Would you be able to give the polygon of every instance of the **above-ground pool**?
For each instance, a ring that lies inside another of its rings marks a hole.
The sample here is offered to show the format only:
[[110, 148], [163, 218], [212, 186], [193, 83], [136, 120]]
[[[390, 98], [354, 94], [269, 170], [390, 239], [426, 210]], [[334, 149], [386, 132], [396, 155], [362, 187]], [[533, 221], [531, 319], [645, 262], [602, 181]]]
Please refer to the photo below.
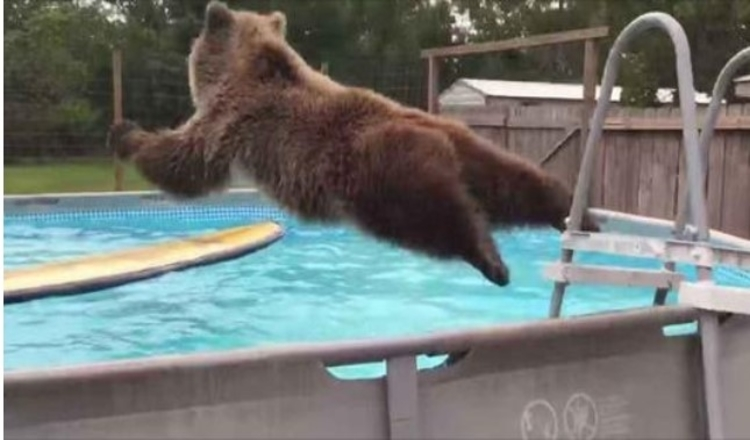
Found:
[[[504, 289], [491, 284], [466, 263], [437, 261], [379, 242], [348, 227], [332, 227], [302, 224], [267, 205], [249, 199], [244, 203], [184, 206], [167, 209], [119, 208], [5, 216], [5, 270], [14, 268], [143, 245], [268, 220], [280, 222], [287, 232], [284, 238], [268, 248], [232, 261], [186, 270], [85, 295], [48, 298], [5, 306], [5, 370], [54, 367], [110, 360], [233, 349], [294, 342], [329, 341], [423, 334], [440, 330], [455, 330], [491, 324], [539, 320], [547, 317], [552, 284], [541, 276], [543, 267], [559, 258], [559, 233], [553, 230], [520, 230], [495, 234], [511, 272], [512, 284]], [[563, 315], [572, 315], [647, 306], [653, 301], [653, 290], [572, 285], [564, 303]], [[658, 262], [592, 254], [580, 256], [581, 261], [658, 268]], [[724, 285], [750, 286], [750, 277], [740, 272], [721, 269], [717, 276]], [[383, 372], [381, 365], [340, 368], [341, 374], [365, 375]], [[437, 363], [441, 358], [422, 359], [422, 366]], [[693, 268], [684, 271], [693, 278]]]

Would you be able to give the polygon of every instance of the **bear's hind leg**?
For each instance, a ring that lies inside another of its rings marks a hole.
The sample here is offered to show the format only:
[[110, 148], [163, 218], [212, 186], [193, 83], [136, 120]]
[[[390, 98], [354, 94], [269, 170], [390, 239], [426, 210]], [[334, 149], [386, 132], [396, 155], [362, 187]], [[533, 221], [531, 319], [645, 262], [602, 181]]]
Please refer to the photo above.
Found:
[[376, 237], [437, 258], [461, 258], [477, 269], [490, 281], [501, 286], [509, 284], [509, 271], [502, 259], [491, 235], [489, 227], [461, 180], [457, 162], [450, 144], [441, 134], [429, 130], [402, 125], [389, 124], [364, 135], [358, 157], [357, 182], [347, 198], [351, 216], [359, 226]]

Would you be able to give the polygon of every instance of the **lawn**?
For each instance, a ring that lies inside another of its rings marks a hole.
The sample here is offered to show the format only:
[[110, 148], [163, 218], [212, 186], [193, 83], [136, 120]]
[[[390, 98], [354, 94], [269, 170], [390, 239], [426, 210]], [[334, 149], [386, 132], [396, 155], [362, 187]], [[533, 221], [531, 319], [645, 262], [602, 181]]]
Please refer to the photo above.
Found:
[[[114, 166], [112, 160], [102, 159], [87, 159], [89, 160], [69, 161], [57, 163], [4, 165], [4, 191], [5, 195], [16, 194], [61, 193], [114, 191]], [[131, 166], [126, 166], [123, 179], [123, 190], [142, 190], [151, 188]]]

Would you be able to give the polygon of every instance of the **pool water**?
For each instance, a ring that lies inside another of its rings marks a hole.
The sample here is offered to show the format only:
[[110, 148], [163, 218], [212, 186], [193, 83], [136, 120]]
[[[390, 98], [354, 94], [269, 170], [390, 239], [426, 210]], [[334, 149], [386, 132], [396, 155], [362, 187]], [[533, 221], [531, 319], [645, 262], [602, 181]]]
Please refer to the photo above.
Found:
[[[552, 284], [541, 277], [543, 266], [559, 258], [559, 235], [553, 230], [522, 230], [495, 234], [512, 274], [512, 284], [506, 288], [495, 287], [465, 263], [437, 261], [379, 242], [349, 228], [300, 224], [276, 211], [224, 208], [218, 215], [202, 209], [167, 214], [144, 211], [5, 218], [4, 257], [7, 269], [157, 242], [270, 219], [282, 222], [287, 235], [273, 246], [233, 261], [191, 269], [86, 295], [51, 298], [5, 306], [5, 370], [75, 365], [92, 362], [265, 346], [272, 344], [407, 336], [493, 324], [540, 320], [547, 316]], [[653, 294], [650, 289], [628, 289], [597, 286], [571, 286], [562, 311], [567, 315], [650, 306]], [[658, 268], [655, 262], [600, 255], [582, 255], [581, 261]], [[338, 369], [339, 374], [359, 376], [382, 373], [382, 364]], [[725, 281], [730, 284], [750, 285], [750, 279], [729, 274]], [[420, 366], [433, 365], [443, 358], [420, 358]]]

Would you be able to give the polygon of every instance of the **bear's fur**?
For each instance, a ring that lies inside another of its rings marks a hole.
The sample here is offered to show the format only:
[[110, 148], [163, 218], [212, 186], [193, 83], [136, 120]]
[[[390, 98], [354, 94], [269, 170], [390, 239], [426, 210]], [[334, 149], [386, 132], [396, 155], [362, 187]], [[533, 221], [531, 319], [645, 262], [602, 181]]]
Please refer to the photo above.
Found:
[[[344, 86], [309, 67], [285, 40], [286, 18], [282, 13], [261, 14], [248, 11], [233, 11], [215, 0], [207, 6], [204, 26], [189, 55], [190, 90], [196, 110], [191, 119], [177, 129], [147, 132], [130, 121], [114, 126], [108, 138], [120, 157], [132, 159], [142, 174], [165, 192], [179, 197], [196, 197], [226, 188], [235, 167], [248, 174], [278, 204], [304, 220], [322, 222], [351, 222], [372, 236], [437, 258], [461, 258], [479, 270], [487, 279], [501, 286], [509, 283], [509, 273], [491, 236], [491, 228], [521, 225], [550, 226], [563, 231], [572, 200], [571, 192], [558, 180], [534, 164], [499, 149], [459, 122], [406, 107], [369, 90]], [[591, 216], [586, 216], [583, 229], [598, 229]]]

